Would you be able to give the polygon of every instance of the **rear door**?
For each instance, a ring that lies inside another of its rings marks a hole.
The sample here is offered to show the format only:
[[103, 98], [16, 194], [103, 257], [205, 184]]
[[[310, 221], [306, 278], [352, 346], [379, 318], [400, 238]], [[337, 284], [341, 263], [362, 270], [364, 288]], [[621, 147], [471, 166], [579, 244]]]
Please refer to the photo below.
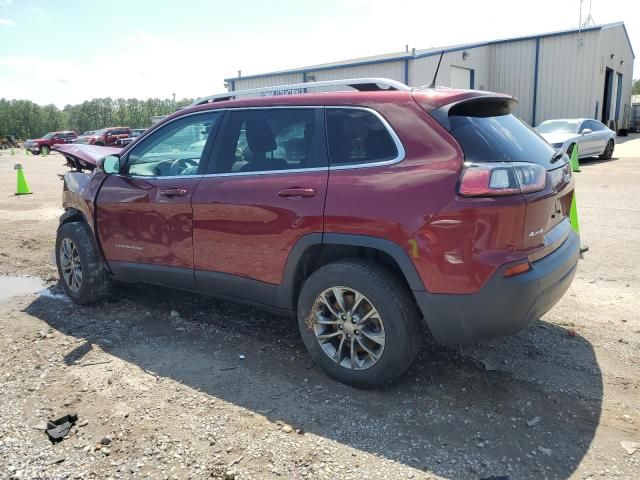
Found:
[[121, 160], [120, 174], [108, 176], [100, 190], [97, 200], [97, 223], [99, 238], [106, 258], [113, 271], [124, 278], [185, 287], [193, 287], [193, 219], [191, 199], [206, 167], [206, 159], [222, 116], [222, 112], [205, 112], [179, 117], [160, 127], [132, 149]]
[[315, 107], [228, 109], [209, 170], [193, 195], [194, 227], [194, 267], [198, 286], [213, 293], [248, 299], [265, 304], [274, 304], [275, 286], [282, 282], [284, 268], [290, 249], [305, 235], [323, 232], [323, 212], [327, 185], [328, 169], [324, 138], [323, 109]]
[[607, 143], [610, 137], [609, 130], [606, 126], [597, 121], [589, 121], [592, 130], [593, 144], [593, 155], [598, 155], [604, 152]]

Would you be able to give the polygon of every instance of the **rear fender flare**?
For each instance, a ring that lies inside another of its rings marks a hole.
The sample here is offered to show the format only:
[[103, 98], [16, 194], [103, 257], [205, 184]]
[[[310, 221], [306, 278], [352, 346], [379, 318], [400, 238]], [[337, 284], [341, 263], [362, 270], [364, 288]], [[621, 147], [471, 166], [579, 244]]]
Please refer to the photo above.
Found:
[[331, 233], [312, 233], [304, 236], [298, 240], [290, 252], [285, 265], [282, 282], [276, 289], [276, 306], [285, 309], [295, 311], [296, 306], [294, 304], [295, 278], [300, 260], [308, 249], [316, 246], [331, 245], [365, 247], [381, 251], [389, 255], [396, 263], [400, 269], [411, 290], [424, 291], [425, 287], [415, 267], [408, 254], [397, 244], [389, 240], [366, 235]]

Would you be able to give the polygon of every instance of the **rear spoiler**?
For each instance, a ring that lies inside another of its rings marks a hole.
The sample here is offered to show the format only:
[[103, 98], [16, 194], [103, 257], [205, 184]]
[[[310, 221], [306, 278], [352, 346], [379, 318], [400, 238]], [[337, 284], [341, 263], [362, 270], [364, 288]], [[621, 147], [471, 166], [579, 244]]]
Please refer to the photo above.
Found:
[[429, 112], [440, 124], [448, 130], [450, 130], [449, 116], [452, 115], [472, 117], [492, 117], [510, 114], [519, 101], [515, 98], [502, 95], [491, 96], [487, 95], [481, 95], [468, 98], [442, 106]]
[[63, 154], [67, 162], [67, 164], [72, 170], [80, 172], [85, 171], [93, 171], [96, 167], [97, 161], [109, 155], [119, 153], [122, 149], [120, 148], [78, 144], [54, 144], [52, 149]]

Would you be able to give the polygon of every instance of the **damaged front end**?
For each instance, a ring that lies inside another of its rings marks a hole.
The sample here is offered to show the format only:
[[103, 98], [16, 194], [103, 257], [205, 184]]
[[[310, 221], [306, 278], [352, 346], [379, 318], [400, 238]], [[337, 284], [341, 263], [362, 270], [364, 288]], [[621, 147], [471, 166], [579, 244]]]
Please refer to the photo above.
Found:
[[68, 165], [72, 171], [80, 172], [87, 171], [93, 171], [96, 167], [97, 161], [109, 155], [118, 154], [122, 149], [120, 148], [78, 144], [55, 144], [52, 149], [64, 155]]
[[119, 153], [122, 149], [89, 145], [63, 144], [55, 145], [54, 149], [64, 155], [70, 168], [63, 178], [63, 207], [65, 212], [61, 218], [61, 224], [72, 219], [81, 219], [87, 223], [93, 231], [94, 223], [95, 201], [98, 191], [106, 176], [102, 169], [96, 169], [99, 160], [106, 156]]

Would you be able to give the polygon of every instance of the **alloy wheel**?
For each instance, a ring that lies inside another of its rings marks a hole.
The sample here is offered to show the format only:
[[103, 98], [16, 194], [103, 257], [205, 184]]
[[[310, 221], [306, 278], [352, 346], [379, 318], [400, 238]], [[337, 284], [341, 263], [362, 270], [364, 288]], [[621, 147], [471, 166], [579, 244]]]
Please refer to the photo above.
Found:
[[365, 370], [376, 364], [381, 357], [385, 346], [385, 334], [383, 321], [377, 310], [370, 300], [355, 289], [342, 286], [337, 286], [325, 290], [317, 297], [312, 310], [310, 318], [317, 341], [326, 355], [343, 368], [354, 370]]
[[60, 249], [59, 254], [61, 271], [65, 282], [70, 289], [75, 292], [79, 291], [82, 285], [82, 270], [80, 258], [78, 250], [76, 246], [72, 240], [68, 238], [63, 238], [60, 244]]

